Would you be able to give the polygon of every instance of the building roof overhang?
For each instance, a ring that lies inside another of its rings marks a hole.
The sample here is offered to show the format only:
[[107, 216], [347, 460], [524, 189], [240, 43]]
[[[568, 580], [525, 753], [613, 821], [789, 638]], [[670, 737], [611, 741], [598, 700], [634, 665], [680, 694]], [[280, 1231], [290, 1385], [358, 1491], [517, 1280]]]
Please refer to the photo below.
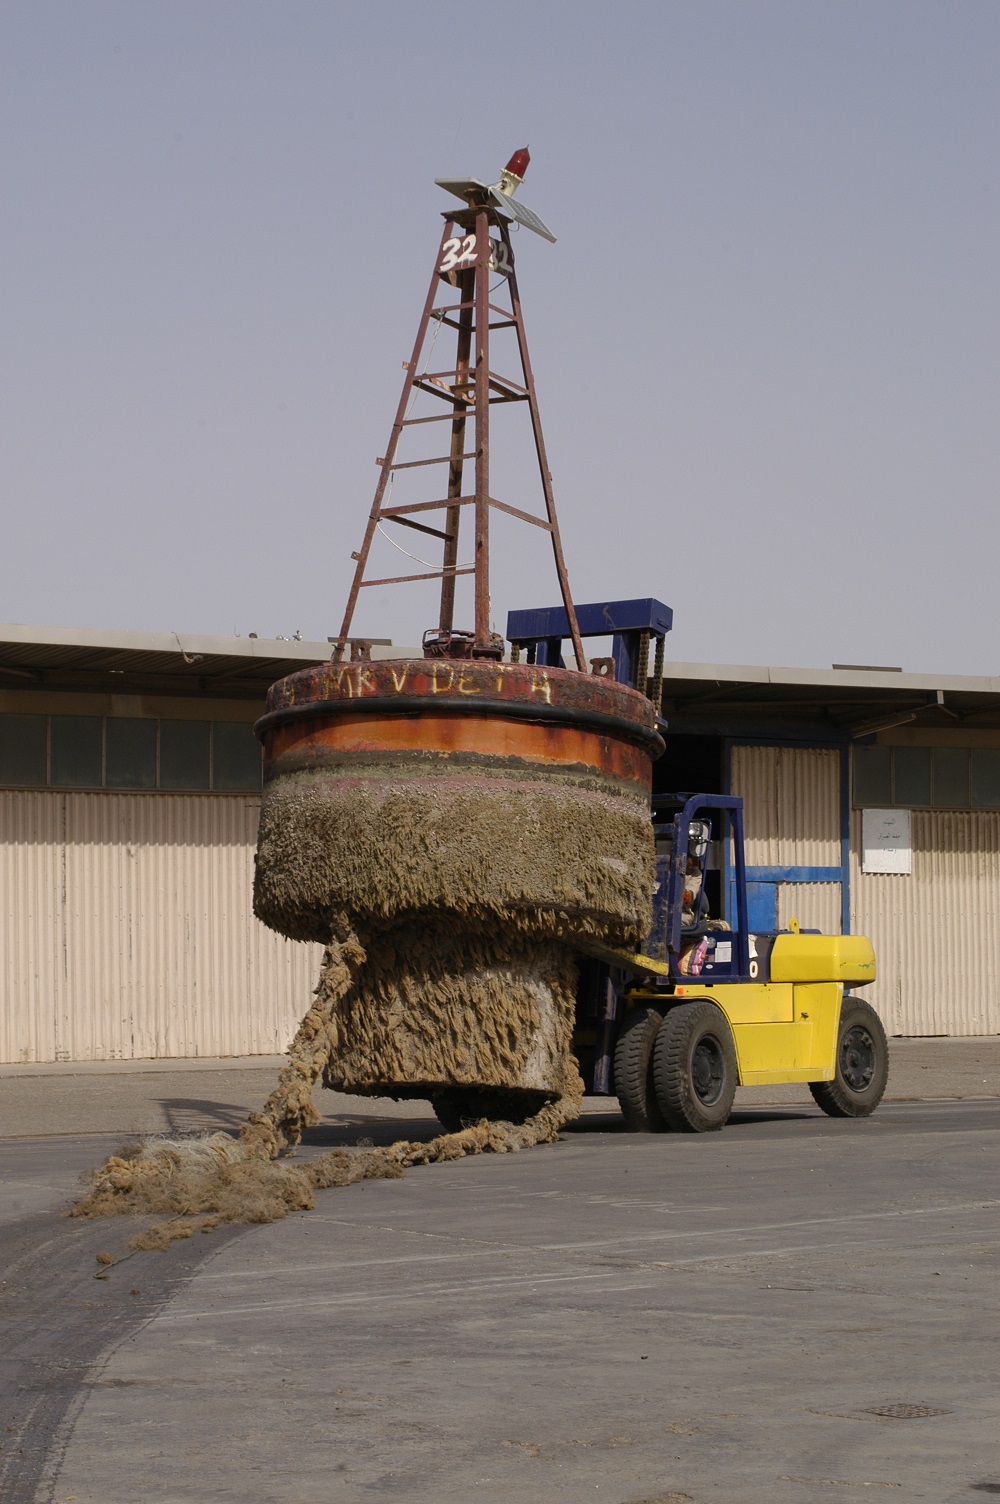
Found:
[[675, 729], [710, 730], [740, 728], [801, 730], [838, 738], [858, 738], [905, 724], [934, 729], [955, 729], [962, 725], [984, 729], [1000, 728], [1000, 677], [923, 674], [884, 669], [805, 669], [735, 665], [669, 663], [664, 670], [663, 713]]
[[[961, 726], [1000, 730], [1000, 677], [943, 675], [860, 668], [822, 670], [730, 664], [668, 663], [664, 668], [663, 713], [675, 731], [785, 733], [842, 739], [862, 737], [897, 724], [953, 730]], [[0, 625], [0, 688], [90, 689], [108, 692], [261, 699], [275, 680], [330, 658], [330, 642], [10, 625]], [[421, 651], [381, 641], [371, 645], [374, 658], [419, 658]]]
[[[199, 697], [262, 698], [271, 683], [297, 670], [330, 659], [331, 643], [258, 638], [9, 625], [0, 625], [0, 688], [90, 689], [126, 693], [158, 693]], [[417, 652], [393, 647], [388, 643], [375, 643], [371, 649], [373, 657], [412, 657]]]

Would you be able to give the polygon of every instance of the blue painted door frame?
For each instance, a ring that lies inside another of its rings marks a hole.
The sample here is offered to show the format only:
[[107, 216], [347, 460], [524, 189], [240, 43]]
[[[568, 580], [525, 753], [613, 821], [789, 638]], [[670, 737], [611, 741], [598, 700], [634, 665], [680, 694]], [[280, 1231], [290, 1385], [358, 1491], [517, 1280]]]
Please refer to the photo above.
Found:
[[747, 903], [748, 923], [750, 931], [757, 933], [777, 930], [777, 885], [769, 881], [753, 881], [747, 880]]

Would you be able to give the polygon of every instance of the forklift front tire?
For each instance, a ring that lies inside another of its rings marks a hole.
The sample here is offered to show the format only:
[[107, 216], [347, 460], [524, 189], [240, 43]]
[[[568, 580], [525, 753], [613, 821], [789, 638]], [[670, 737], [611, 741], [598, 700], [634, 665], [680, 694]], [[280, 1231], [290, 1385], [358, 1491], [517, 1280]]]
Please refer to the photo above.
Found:
[[874, 1008], [854, 995], [843, 996], [834, 1080], [827, 1082], [809, 1083], [810, 1093], [825, 1114], [835, 1117], [862, 1117], [870, 1115], [881, 1101], [888, 1080], [888, 1043], [882, 1024]]
[[652, 1076], [652, 1057], [662, 1019], [661, 1011], [651, 1005], [639, 1004], [630, 1009], [616, 1044], [614, 1063], [616, 1093], [628, 1130], [635, 1132], [658, 1132], [665, 1130], [666, 1124], [658, 1106]]
[[677, 1006], [668, 1011], [658, 1032], [654, 1051], [653, 1072], [657, 1103], [670, 1129], [689, 1132], [702, 1132], [720, 1129], [728, 1119], [735, 1095], [738, 1077], [735, 1045], [729, 1024], [719, 1008], [705, 999]]

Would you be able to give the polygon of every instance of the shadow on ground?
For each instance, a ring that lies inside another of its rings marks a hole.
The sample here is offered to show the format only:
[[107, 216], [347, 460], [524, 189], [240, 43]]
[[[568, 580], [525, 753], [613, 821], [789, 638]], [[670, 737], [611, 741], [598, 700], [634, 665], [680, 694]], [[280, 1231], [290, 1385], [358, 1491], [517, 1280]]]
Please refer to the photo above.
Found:
[[[305, 1130], [302, 1141], [302, 1150], [326, 1151], [335, 1148], [386, 1147], [400, 1140], [427, 1142], [445, 1131], [436, 1119], [425, 1111], [418, 1116], [384, 1115], [377, 1110], [369, 1113], [330, 1113], [315, 1127]], [[158, 1098], [170, 1135], [187, 1135], [218, 1131], [236, 1135], [247, 1120], [247, 1109], [243, 1105], [200, 1098]], [[736, 1108], [730, 1116], [728, 1128], [816, 1119], [816, 1114], [806, 1109], [778, 1106], [756, 1108]], [[616, 1105], [605, 1112], [588, 1110], [562, 1131], [573, 1135], [624, 1134], [629, 1132]]]
[[213, 1131], [229, 1131], [236, 1132], [247, 1122], [248, 1112], [244, 1105], [194, 1098], [158, 1098], [157, 1102], [163, 1113], [167, 1125], [163, 1132], [170, 1136], [182, 1136]]

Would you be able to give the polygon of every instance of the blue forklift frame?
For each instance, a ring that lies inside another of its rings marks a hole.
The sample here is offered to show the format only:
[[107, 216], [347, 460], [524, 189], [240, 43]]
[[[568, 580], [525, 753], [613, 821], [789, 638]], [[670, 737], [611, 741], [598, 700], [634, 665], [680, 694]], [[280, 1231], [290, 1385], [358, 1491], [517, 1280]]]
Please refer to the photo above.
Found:
[[[663, 640], [672, 627], [672, 608], [653, 598], [637, 599], [576, 605], [575, 610], [581, 638], [611, 635], [615, 680], [642, 689], [637, 683], [641, 634], [646, 633], [653, 639]], [[526, 650], [529, 662], [563, 668], [562, 644], [570, 636], [568, 620], [564, 607], [519, 609], [508, 613], [506, 635], [515, 649]]]

